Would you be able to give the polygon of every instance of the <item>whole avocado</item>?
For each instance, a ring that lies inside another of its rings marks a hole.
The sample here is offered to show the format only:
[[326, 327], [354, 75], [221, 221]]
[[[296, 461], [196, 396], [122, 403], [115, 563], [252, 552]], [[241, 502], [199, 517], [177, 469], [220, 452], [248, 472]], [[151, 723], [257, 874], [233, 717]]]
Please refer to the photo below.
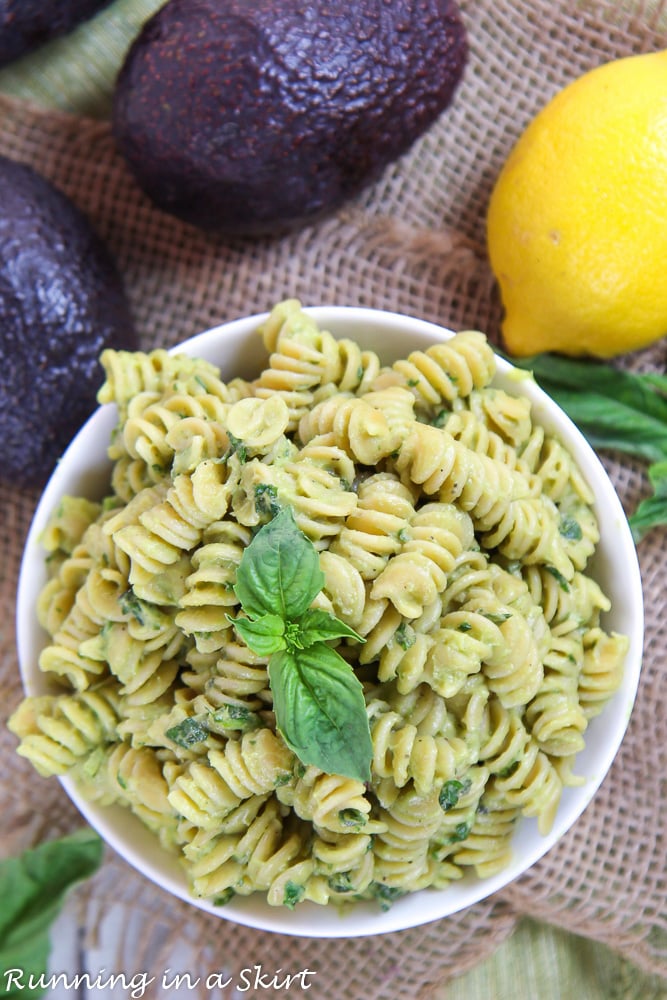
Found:
[[109, 5], [110, 0], [0, 0], [0, 65], [4, 65], [38, 47], [47, 41], [66, 33], [104, 7]]
[[359, 0], [354, 3], [286, 0], [171, 0], [148, 21], [131, 47], [117, 80], [112, 121], [117, 144], [143, 190], [163, 209], [196, 226], [226, 234], [250, 235], [277, 232], [313, 220], [336, 208], [358, 192], [413, 143], [448, 106], [462, 76], [467, 57], [467, 34], [454, 0]]
[[25, 487], [43, 485], [68, 442], [96, 406], [96, 392], [105, 375], [98, 359], [104, 347], [135, 349], [136, 338], [122, 284], [110, 255], [86, 217], [63, 193], [30, 167], [0, 156], [0, 429], [2, 437], [1, 480]]

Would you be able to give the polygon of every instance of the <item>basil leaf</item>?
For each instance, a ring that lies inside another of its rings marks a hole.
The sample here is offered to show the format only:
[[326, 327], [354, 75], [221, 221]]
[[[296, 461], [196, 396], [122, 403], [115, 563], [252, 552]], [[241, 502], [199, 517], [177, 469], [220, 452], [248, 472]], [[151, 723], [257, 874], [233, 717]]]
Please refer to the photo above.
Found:
[[143, 602], [135, 595], [134, 591], [130, 588], [121, 595], [119, 599], [120, 608], [123, 614], [131, 614], [141, 626], [145, 624], [144, 617], [144, 611]]
[[463, 781], [456, 779], [448, 779], [443, 785], [439, 794], [439, 804], [443, 811], [447, 811], [457, 805], [460, 797], [468, 792], [472, 785], [470, 778]]
[[366, 642], [358, 633], [339, 619], [327, 612], [319, 609], [308, 609], [299, 619], [297, 623], [299, 627], [299, 641], [301, 648], [306, 648], [315, 643], [341, 637], [353, 638], [361, 642]]
[[649, 479], [654, 488], [655, 495], [661, 498], [667, 497], [667, 460], [650, 465], [648, 471]]
[[227, 453], [225, 454], [224, 459], [227, 460], [235, 453], [241, 464], [245, 464], [248, 459], [247, 447], [241, 439], [237, 438], [228, 430], [226, 431], [229, 442], [229, 448]]
[[237, 573], [235, 591], [247, 618], [231, 619], [241, 637], [253, 651], [270, 657], [269, 674], [277, 725], [288, 744], [304, 764], [313, 764], [326, 772], [370, 780], [371, 741], [362, 687], [350, 666], [332, 649], [325, 644], [326, 640], [343, 637], [361, 639], [354, 630], [328, 613], [309, 606], [325, 584], [317, 550], [297, 527], [291, 508], [283, 508], [261, 528], [244, 552]]
[[[512, 611], [490, 611], [480, 609], [480, 613], [488, 620], [493, 623], [499, 625], [504, 623], [512, 617]], [[546, 568], [550, 571], [557, 573], [559, 572], [552, 567], [548, 566]], [[564, 579], [560, 573], [559, 575], [560, 579]]]
[[338, 812], [338, 819], [343, 827], [358, 832], [364, 827], [367, 822], [367, 815], [361, 810], [354, 808], [344, 808]]
[[285, 648], [285, 623], [280, 616], [273, 614], [267, 614], [255, 619], [251, 619], [239, 617], [233, 618], [228, 615], [228, 619], [232, 622], [243, 640], [251, 650], [261, 656], [268, 656], [277, 651]]
[[667, 423], [667, 377], [658, 375], [625, 371], [605, 363], [588, 360], [578, 360], [548, 353], [522, 359], [508, 358], [513, 365], [532, 371], [534, 376], [543, 387], [547, 386], [581, 390], [584, 395], [591, 393], [604, 396], [615, 403], [619, 403]]
[[292, 910], [294, 909], [296, 904], [301, 901], [305, 893], [305, 886], [297, 883], [289, 879], [285, 886], [283, 897], [283, 905]]
[[372, 746], [362, 687], [354, 672], [335, 650], [322, 643], [316, 643], [308, 648], [297, 652], [280, 651], [272, 656], [269, 666], [269, 674], [273, 695], [277, 726], [288, 745], [304, 764], [311, 764], [328, 773], [341, 775], [362, 781], [369, 781]]
[[637, 376], [642, 380], [642, 381], [645, 386], [652, 386], [657, 392], [666, 397], [667, 397], [667, 375], [663, 375], [651, 372], [644, 372]]
[[591, 392], [585, 393], [562, 389], [549, 391], [552, 397], [581, 429], [593, 447], [619, 450], [652, 462], [667, 458], [667, 423], [654, 416], [636, 410], [625, 404]]
[[234, 590], [246, 614], [253, 618], [272, 613], [284, 619], [295, 619], [303, 614], [324, 585], [324, 576], [319, 565], [319, 557], [313, 545], [297, 527], [291, 508], [282, 508], [276, 516], [259, 530], [244, 552], [238, 570]]
[[272, 517], [276, 516], [281, 507], [278, 497], [277, 490], [274, 485], [265, 483], [260, 483], [255, 485], [254, 490], [255, 508], [258, 514], [268, 514]]
[[552, 354], [541, 354], [529, 358], [515, 359], [505, 355], [516, 367], [530, 370], [541, 386], [569, 415], [595, 449], [611, 449], [623, 452], [651, 463], [647, 471], [655, 493], [642, 501], [628, 520], [635, 542], [639, 542], [652, 528], [667, 524], [667, 423], [667, 376], [658, 374], [630, 372], [606, 364], [572, 359]]
[[404, 620], [398, 627], [393, 637], [396, 642], [402, 649], [406, 651], [416, 643], [417, 639], [417, 635], [413, 627], [406, 622]]
[[584, 433], [593, 447], [619, 450], [654, 462], [667, 457], [667, 377], [624, 371], [607, 364], [573, 359], [551, 354], [543, 354], [523, 359], [507, 358], [516, 367], [530, 370], [540, 385], [565, 411]]
[[654, 490], [653, 495], [642, 500], [628, 520], [635, 542], [639, 542], [653, 527], [667, 524], [667, 460], [649, 466], [648, 472], [649, 478]]
[[242, 705], [231, 702], [222, 705], [208, 716], [208, 729], [224, 732], [230, 730], [245, 732], [261, 727], [261, 720], [258, 714]]
[[560, 535], [567, 540], [572, 541], [580, 541], [583, 537], [583, 532], [581, 526], [577, 520], [570, 515], [562, 515], [560, 519], [559, 530]]
[[12, 989], [5, 995], [26, 998], [40, 997], [45, 991], [41, 988], [31, 990], [27, 984], [30, 976], [35, 980], [46, 974], [50, 947], [49, 933], [51, 925], [59, 913], [68, 890], [76, 883], [93, 875], [101, 863], [103, 854], [103, 844], [98, 835], [89, 827], [70, 835], [46, 842], [15, 857], [0, 860], [0, 897], [2, 901], [0, 912], [0, 970], [20, 969], [22, 973], [22, 985]]
[[641, 501], [634, 513], [628, 518], [634, 542], [640, 542], [652, 528], [667, 524], [667, 498], [653, 495]]
[[448, 839], [449, 843], [457, 843], [467, 839], [472, 828], [472, 821], [458, 823]]
[[209, 736], [209, 732], [206, 726], [195, 717], [187, 717], [180, 723], [166, 730], [165, 735], [169, 739], [183, 748], [188, 749], [206, 740]]
[[557, 581], [559, 586], [563, 591], [568, 592], [571, 590], [567, 580], [557, 568], [549, 564], [545, 564], [544, 569], [552, 575]]
[[408, 890], [378, 882], [372, 882], [369, 888], [370, 895], [379, 902], [381, 910], [387, 912], [393, 903], [407, 894]]

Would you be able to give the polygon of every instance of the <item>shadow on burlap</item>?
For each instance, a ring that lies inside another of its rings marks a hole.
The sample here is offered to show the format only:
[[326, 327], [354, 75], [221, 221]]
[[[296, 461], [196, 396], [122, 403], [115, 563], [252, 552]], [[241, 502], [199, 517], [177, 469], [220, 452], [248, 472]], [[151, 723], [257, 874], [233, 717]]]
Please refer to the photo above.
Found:
[[[168, 346], [212, 325], [267, 308], [285, 296], [299, 296], [305, 304], [363, 305], [405, 312], [457, 329], [479, 327], [498, 342], [500, 307], [484, 254], [484, 213], [491, 185], [518, 132], [551, 95], [571, 79], [606, 59], [666, 47], [667, 4], [573, 0], [470, 0], [461, 4], [473, 46], [466, 76], [451, 108], [417, 145], [360, 198], [332, 218], [276, 240], [224, 240], [199, 233], [153, 209], [136, 188], [116, 155], [107, 125], [0, 100], [0, 152], [30, 163], [65, 190], [89, 215], [114, 252], [123, 273], [143, 347]], [[142, 941], [132, 941], [135, 968], [144, 956], [155, 969], [163, 957], [166, 968], [177, 940], [189, 943], [201, 961], [193, 976], [217, 970], [222, 956], [239, 956], [243, 966], [261, 962], [268, 968], [316, 969], [318, 998], [392, 1000], [403, 994], [419, 997], [485, 958], [511, 933], [520, 915], [530, 915], [610, 945], [645, 969], [667, 976], [666, 862], [667, 744], [666, 686], [659, 676], [665, 665], [667, 611], [664, 585], [665, 531], [655, 531], [640, 547], [647, 616], [645, 663], [637, 701], [621, 752], [591, 805], [562, 841], [516, 883], [494, 897], [447, 919], [404, 932], [356, 940], [316, 941], [263, 933], [211, 917], [163, 894], [110, 852], [100, 873], [79, 892], [86, 927], [113, 901], [145, 915]], [[15, 741], [3, 727], [0, 733], [1, 855], [80, 826], [82, 820], [56, 782], [40, 779], [14, 752]], [[21, 697], [13, 628], [19, 556], [38, 494], [3, 488], [0, 528], [3, 556], [0, 626], [3, 723]], [[639, 466], [610, 456], [604, 461], [629, 512], [647, 488]], [[627, 361], [648, 369], [665, 371], [664, 343]]]

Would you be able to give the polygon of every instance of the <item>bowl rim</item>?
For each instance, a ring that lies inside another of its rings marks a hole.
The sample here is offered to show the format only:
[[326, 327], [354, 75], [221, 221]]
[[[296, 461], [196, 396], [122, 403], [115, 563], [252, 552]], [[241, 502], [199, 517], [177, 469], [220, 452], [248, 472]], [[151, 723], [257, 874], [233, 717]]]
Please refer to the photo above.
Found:
[[[607, 552], [601, 569], [622, 565], [624, 606], [614, 605], [615, 612], [632, 625], [626, 662], [623, 683], [603, 712], [604, 728], [593, 718], [587, 733], [595, 726], [597, 751], [594, 772], [586, 775], [585, 785], [565, 789], [552, 830], [546, 837], [536, 834], [536, 821], [523, 819], [514, 836], [512, 862], [498, 874], [484, 880], [472, 874], [442, 890], [428, 889], [406, 895], [382, 913], [375, 904], [356, 902], [342, 915], [338, 907], [303, 903], [292, 911], [270, 905], [256, 895], [235, 898], [223, 908], [191, 896], [179, 862], [160, 847], [156, 837], [122, 806], [100, 806], [85, 799], [68, 776], [58, 779], [83, 817], [119, 855], [153, 884], [190, 905], [233, 922], [264, 931], [309, 938], [335, 938], [368, 936], [407, 929], [449, 916], [487, 898], [524, 874], [560, 840], [587, 808], [614, 761], [628, 725], [639, 684], [644, 636], [643, 590], [638, 557], [622, 504], [600, 459], [568, 416], [547, 396], [528, 373], [496, 354], [497, 373], [493, 382], [510, 385], [530, 399], [535, 418], [563, 437], [594, 491], [596, 509], [602, 504], [616, 527], [613, 547], [601, 541], [599, 551]], [[21, 677], [26, 695], [43, 693], [44, 683], [35, 658], [44, 634], [35, 622], [35, 599], [40, 589], [34, 581], [39, 559], [45, 563], [39, 537], [53, 508], [63, 495], [63, 483], [73, 477], [70, 466], [88, 439], [110, 434], [115, 424], [115, 405], [105, 404], [94, 411], [67, 447], [38, 500], [27, 535], [19, 572], [16, 618], [17, 647]], [[379, 327], [384, 335], [422, 341], [408, 346], [407, 351], [454, 336], [452, 329], [403, 313], [367, 307], [321, 305], [304, 307], [321, 328], [331, 328], [335, 336], [351, 326], [363, 326], [362, 348], [372, 327]], [[214, 352], [227, 340], [243, 352], [269, 313], [260, 312], [218, 324], [168, 348], [168, 352], [204, 356]], [[231, 359], [218, 362], [226, 379], [237, 375]], [[588, 743], [580, 756], [593, 755]], [[79, 477], [85, 479], [84, 467], [79, 463]], [[96, 465], [111, 465], [100, 457]]]

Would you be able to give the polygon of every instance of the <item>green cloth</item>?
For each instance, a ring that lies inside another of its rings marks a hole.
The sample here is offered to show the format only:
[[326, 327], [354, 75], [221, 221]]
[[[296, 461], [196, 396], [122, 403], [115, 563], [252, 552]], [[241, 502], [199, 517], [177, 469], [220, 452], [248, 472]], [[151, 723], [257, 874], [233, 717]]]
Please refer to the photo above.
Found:
[[8, 95], [66, 111], [102, 118], [109, 114], [115, 76], [130, 43], [146, 20], [164, 4], [165, 0], [117, 0], [92, 19], [79, 26], [67, 36], [57, 38], [13, 63], [0, 68], [0, 91]]
[[[525, 919], [490, 958], [445, 986], [435, 987], [432, 1000], [563, 1000], [570, 997], [580, 997], [584, 1000], [666, 1000], [667, 985], [663, 980], [644, 974], [604, 945]], [[144, 21], [163, 4], [166, 0], [118, 0], [67, 37], [55, 40], [13, 64], [0, 69], [0, 91], [41, 105], [101, 118], [108, 117], [116, 72], [131, 41]]]
[[646, 975], [605, 946], [528, 919], [521, 921], [514, 933], [496, 951], [492, 957], [433, 993], [432, 1000], [571, 1000], [666, 1000], [667, 985], [662, 978]]

